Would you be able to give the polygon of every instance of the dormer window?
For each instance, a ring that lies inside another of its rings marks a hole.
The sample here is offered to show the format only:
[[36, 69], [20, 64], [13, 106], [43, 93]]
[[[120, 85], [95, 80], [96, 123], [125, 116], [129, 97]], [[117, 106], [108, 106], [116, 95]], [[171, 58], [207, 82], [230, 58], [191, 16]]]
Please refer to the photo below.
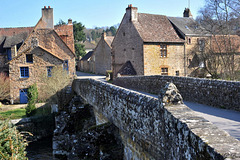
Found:
[[167, 45], [163, 44], [161, 44], [160, 47], [161, 57], [167, 57]]
[[29, 63], [33, 63], [33, 54], [26, 54], [26, 62]]

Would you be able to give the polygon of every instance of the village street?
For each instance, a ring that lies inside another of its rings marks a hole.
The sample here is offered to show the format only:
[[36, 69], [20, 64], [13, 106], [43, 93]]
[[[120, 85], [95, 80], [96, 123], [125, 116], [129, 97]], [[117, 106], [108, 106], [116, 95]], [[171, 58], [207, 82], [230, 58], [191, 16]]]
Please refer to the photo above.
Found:
[[[240, 112], [229, 110], [212, 107], [207, 105], [199, 104], [197, 103], [184, 101], [184, 104], [188, 106], [188, 107], [196, 112], [199, 116], [203, 117], [215, 125], [219, 128], [226, 131], [227, 132], [232, 136], [239, 140], [240, 140]], [[82, 79], [89, 78], [105, 80], [105, 76], [92, 74], [88, 73], [81, 72], [77, 72], [78, 79]], [[151, 95], [149, 96], [157, 97], [157, 95], [148, 94], [148, 93], [141, 92], [141, 93]]]

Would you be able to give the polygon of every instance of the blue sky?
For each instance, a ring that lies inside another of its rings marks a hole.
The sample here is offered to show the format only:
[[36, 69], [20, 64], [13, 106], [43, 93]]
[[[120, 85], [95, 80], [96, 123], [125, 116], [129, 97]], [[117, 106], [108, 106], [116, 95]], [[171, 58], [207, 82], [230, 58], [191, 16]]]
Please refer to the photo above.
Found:
[[[81, 22], [85, 27], [90, 28], [106, 26], [111, 26], [120, 23], [128, 4], [132, 4], [134, 7], [138, 7], [138, 12], [143, 13], [159, 14], [163, 15], [179, 17], [182, 15], [184, 8], [188, 7], [188, 0], [0, 0], [1, 4], [0, 15], [0, 28], [13, 27], [19, 27], [34, 26], [38, 21], [41, 16], [41, 9], [45, 6], [51, 6], [54, 10], [54, 25], [61, 19], [67, 21], [69, 17], [74, 21]], [[191, 0], [190, 5], [190, 9], [195, 19], [199, 9], [204, 6], [204, 0]]]

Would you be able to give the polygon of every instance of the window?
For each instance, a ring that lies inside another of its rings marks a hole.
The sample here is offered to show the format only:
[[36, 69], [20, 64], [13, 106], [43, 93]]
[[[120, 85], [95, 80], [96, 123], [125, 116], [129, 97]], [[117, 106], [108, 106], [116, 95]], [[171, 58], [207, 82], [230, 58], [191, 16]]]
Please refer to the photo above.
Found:
[[8, 60], [12, 60], [11, 48], [9, 49], [6, 50], [6, 51], [8, 59]]
[[161, 68], [161, 75], [168, 75], [168, 68]]
[[179, 76], [179, 71], [176, 71], [176, 76]]
[[188, 44], [191, 44], [191, 38], [188, 38]]
[[64, 60], [63, 64], [63, 68], [64, 70], [68, 71], [68, 60]]
[[52, 66], [48, 66], [47, 69], [47, 76], [50, 77], [52, 76], [52, 69], [53, 67]]
[[167, 45], [163, 44], [161, 45], [160, 46], [161, 57], [167, 57]]
[[31, 63], [33, 63], [33, 54], [26, 54], [26, 62]]
[[205, 45], [205, 39], [199, 39], [198, 42], [199, 47], [199, 51], [204, 51]]
[[20, 67], [20, 77], [23, 78], [28, 78], [29, 76], [29, 68], [27, 67]]

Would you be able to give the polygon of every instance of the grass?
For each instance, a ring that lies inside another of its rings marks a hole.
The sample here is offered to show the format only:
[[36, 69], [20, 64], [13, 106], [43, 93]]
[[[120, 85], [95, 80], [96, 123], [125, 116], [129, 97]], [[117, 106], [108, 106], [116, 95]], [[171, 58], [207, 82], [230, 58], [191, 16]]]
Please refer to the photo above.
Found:
[[10, 118], [8, 119], [14, 119], [25, 118], [26, 116], [25, 109], [14, 109], [16, 110], [11, 110], [3, 112], [0, 112], [0, 119], [3, 120]]
[[[15, 110], [10, 110], [2, 112], [0, 112], [0, 120], [4, 120], [9, 118], [10, 119], [15, 119], [24, 118], [28, 117], [26, 115], [26, 110], [24, 109], [13, 109]], [[51, 112], [51, 107], [49, 106], [44, 106], [46, 107], [41, 107], [36, 109], [36, 114], [35, 112], [34, 116], [40, 116], [49, 115]]]

